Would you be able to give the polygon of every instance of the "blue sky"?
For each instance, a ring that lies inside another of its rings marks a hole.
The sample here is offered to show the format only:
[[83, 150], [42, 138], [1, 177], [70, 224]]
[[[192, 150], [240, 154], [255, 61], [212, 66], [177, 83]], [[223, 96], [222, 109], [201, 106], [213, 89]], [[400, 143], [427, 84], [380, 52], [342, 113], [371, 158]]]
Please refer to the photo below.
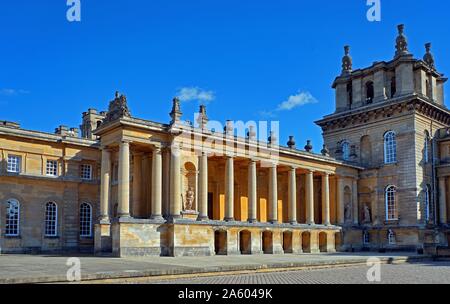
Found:
[[[369, 66], [373, 61], [389, 60], [393, 57], [397, 23], [405, 23], [411, 52], [417, 57], [423, 57], [425, 42], [432, 42], [438, 68], [442, 72], [450, 72], [450, 42], [448, 38], [450, 27], [450, 2], [434, 0], [382, 0], [382, 22], [371, 23], [366, 20], [366, 0], [313, 1], [295, 0], [189, 0], [82, 0], [81, 23], [69, 23], [66, 18], [66, 0], [2, 0], [0, 6], [0, 32], [2, 44], [0, 51], [0, 120], [19, 121], [24, 128], [52, 132], [60, 123], [72, 127], [80, 125], [81, 113], [91, 107], [104, 111], [117, 90], [127, 95], [133, 116], [168, 123], [172, 97], [185, 88], [185, 95], [203, 94], [201, 98], [208, 99], [208, 116], [215, 120], [280, 120], [280, 140], [283, 145], [291, 134], [295, 136], [299, 146], [303, 147], [307, 139], [312, 139], [316, 151], [320, 151], [322, 143], [321, 130], [312, 122], [334, 111], [334, 94], [330, 84], [340, 72], [344, 44], [350, 44], [355, 68]], [[200, 102], [196, 100], [183, 102], [184, 119], [192, 120]], [[318, 102], [292, 108], [292, 101], [311, 100], [311, 96]], [[288, 97], [304, 93], [296, 98]]]

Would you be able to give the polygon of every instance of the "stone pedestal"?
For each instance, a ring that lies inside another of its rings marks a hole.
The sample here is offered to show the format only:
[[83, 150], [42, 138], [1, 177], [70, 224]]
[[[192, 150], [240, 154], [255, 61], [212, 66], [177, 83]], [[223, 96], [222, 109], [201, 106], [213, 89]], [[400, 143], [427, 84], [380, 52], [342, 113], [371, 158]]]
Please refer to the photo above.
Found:
[[153, 224], [146, 220], [138, 220], [129, 218], [120, 220], [112, 224], [111, 234], [112, 232], [112, 250], [113, 256], [119, 257], [140, 256], [161, 256], [162, 250], [165, 245], [161, 243], [161, 234], [165, 233], [164, 225], [157, 224]]
[[181, 214], [181, 218], [184, 219], [196, 221], [197, 220], [199, 216], [199, 212], [195, 211], [182, 211]]
[[112, 252], [112, 245], [111, 228], [111, 224], [109, 223], [102, 223], [95, 225], [94, 246], [94, 251], [96, 255], [100, 255], [110, 253]]

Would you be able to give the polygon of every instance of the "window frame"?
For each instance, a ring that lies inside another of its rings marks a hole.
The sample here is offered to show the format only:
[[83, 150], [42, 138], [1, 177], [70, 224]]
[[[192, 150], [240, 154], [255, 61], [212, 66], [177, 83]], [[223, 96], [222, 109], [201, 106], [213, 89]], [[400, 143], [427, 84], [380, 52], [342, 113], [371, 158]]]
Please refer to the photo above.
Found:
[[398, 221], [397, 199], [397, 187], [393, 185], [390, 185], [386, 187], [385, 192], [385, 205], [386, 217], [386, 221]]
[[385, 133], [384, 138], [384, 161], [385, 165], [390, 165], [395, 164], [398, 162], [397, 153], [397, 136], [396, 132], [392, 131], [389, 131]]
[[[16, 155], [11, 154], [7, 156], [7, 173], [20, 174], [21, 172], [22, 156]], [[16, 166], [16, 170], [11, 170], [10, 167], [11, 165], [11, 168], [14, 164]], [[18, 160], [13, 163], [11, 161], [12, 159], [16, 160]]]
[[[49, 159], [46, 162], [46, 176], [51, 177], [58, 177], [58, 166], [59, 164], [57, 160], [53, 160]], [[52, 164], [55, 166], [53, 167], [49, 167], [50, 164]], [[54, 170], [54, 172], [49, 172], [49, 170]]]
[[[44, 233], [45, 237], [57, 237], [58, 235], [58, 205], [54, 202], [49, 202], [45, 204], [45, 222]], [[54, 210], [51, 210], [52, 213], [54, 217], [49, 219], [49, 206], [54, 206]], [[49, 224], [51, 224], [50, 230], [55, 232], [53, 233], [49, 233]]]
[[[21, 208], [20, 203], [18, 200], [14, 199], [9, 199], [7, 202], [6, 218], [5, 225], [5, 236], [8, 237], [19, 237], [20, 235], [20, 222]], [[16, 207], [17, 211], [13, 219], [10, 212], [11, 204], [15, 204], [17, 208]], [[9, 232], [9, 226], [11, 226], [11, 221], [15, 222], [14, 226], [16, 226], [14, 231], [16, 231], [13, 233]]]
[[[93, 234], [92, 227], [93, 229], [93, 209], [91, 204], [89, 203], [81, 203], [79, 209], [79, 234], [80, 238], [92, 238]], [[85, 206], [89, 208], [89, 234], [85, 234], [84, 232], [86, 231], [84, 225], [88, 222], [84, 219], [85, 215], [85, 210], [87, 210], [82, 208]]]
[[[80, 178], [85, 181], [92, 181], [93, 179], [93, 165], [91, 164], [81, 164], [80, 167]], [[89, 168], [89, 177], [88, 179], [85, 175], [86, 171], [83, 169], [88, 168]]]

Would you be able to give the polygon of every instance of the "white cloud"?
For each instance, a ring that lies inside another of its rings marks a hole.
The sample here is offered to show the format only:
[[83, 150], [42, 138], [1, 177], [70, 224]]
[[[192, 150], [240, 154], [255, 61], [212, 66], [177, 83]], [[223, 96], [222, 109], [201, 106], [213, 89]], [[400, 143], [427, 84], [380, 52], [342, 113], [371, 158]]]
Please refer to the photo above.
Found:
[[310, 93], [306, 91], [299, 91], [296, 95], [292, 95], [285, 101], [279, 104], [275, 110], [265, 111], [260, 111], [258, 115], [265, 117], [272, 118], [277, 116], [276, 113], [283, 111], [290, 111], [296, 108], [309, 104], [313, 104], [318, 103], [318, 100]]
[[307, 92], [299, 92], [299, 93], [295, 95], [291, 95], [287, 100], [278, 105], [277, 110], [278, 111], [289, 111], [302, 106], [309, 104], [313, 104], [318, 103], [317, 98], [313, 97], [311, 93]]
[[2, 88], [4, 89], [0, 89], [0, 95], [7, 96], [12, 96], [25, 94], [29, 94], [29, 92], [25, 90], [21, 89], [18, 90], [14, 89], [6, 88]]
[[189, 101], [196, 100], [200, 102], [207, 103], [213, 101], [215, 98], [215, 93], [212, 91], [207, 91], [202, 89], [198, 87], [184, 87], [179, 90], [177, 94], [180, 100], [185, 102]]

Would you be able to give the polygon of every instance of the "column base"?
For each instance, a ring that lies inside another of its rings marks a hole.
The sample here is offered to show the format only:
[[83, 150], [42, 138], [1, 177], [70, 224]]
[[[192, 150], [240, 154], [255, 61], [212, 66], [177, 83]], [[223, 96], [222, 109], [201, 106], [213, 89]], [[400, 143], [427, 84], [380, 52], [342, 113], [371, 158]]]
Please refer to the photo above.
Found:
[[199, 216], [197, 219], [197, 221], [209, 221], [209, 217], [207, 216]]
[[131, 218], [131, 214], [129, 213], [125, 213], [127, 214], [118, 214], [118, 218], [128, 218], [126, 219]]
[[233, 222], [236, 220], [233, 218], [224, 218], [224, 221], [227, 222]]
[[258, 223], [257, 219], [250, 219], [249, 218], [248, 223], [253, 224], [254, 224]]
[[298, 221], [294, 220], [296, 221], [290, 221], [290, 224], [293, 225], [298, 225]]

